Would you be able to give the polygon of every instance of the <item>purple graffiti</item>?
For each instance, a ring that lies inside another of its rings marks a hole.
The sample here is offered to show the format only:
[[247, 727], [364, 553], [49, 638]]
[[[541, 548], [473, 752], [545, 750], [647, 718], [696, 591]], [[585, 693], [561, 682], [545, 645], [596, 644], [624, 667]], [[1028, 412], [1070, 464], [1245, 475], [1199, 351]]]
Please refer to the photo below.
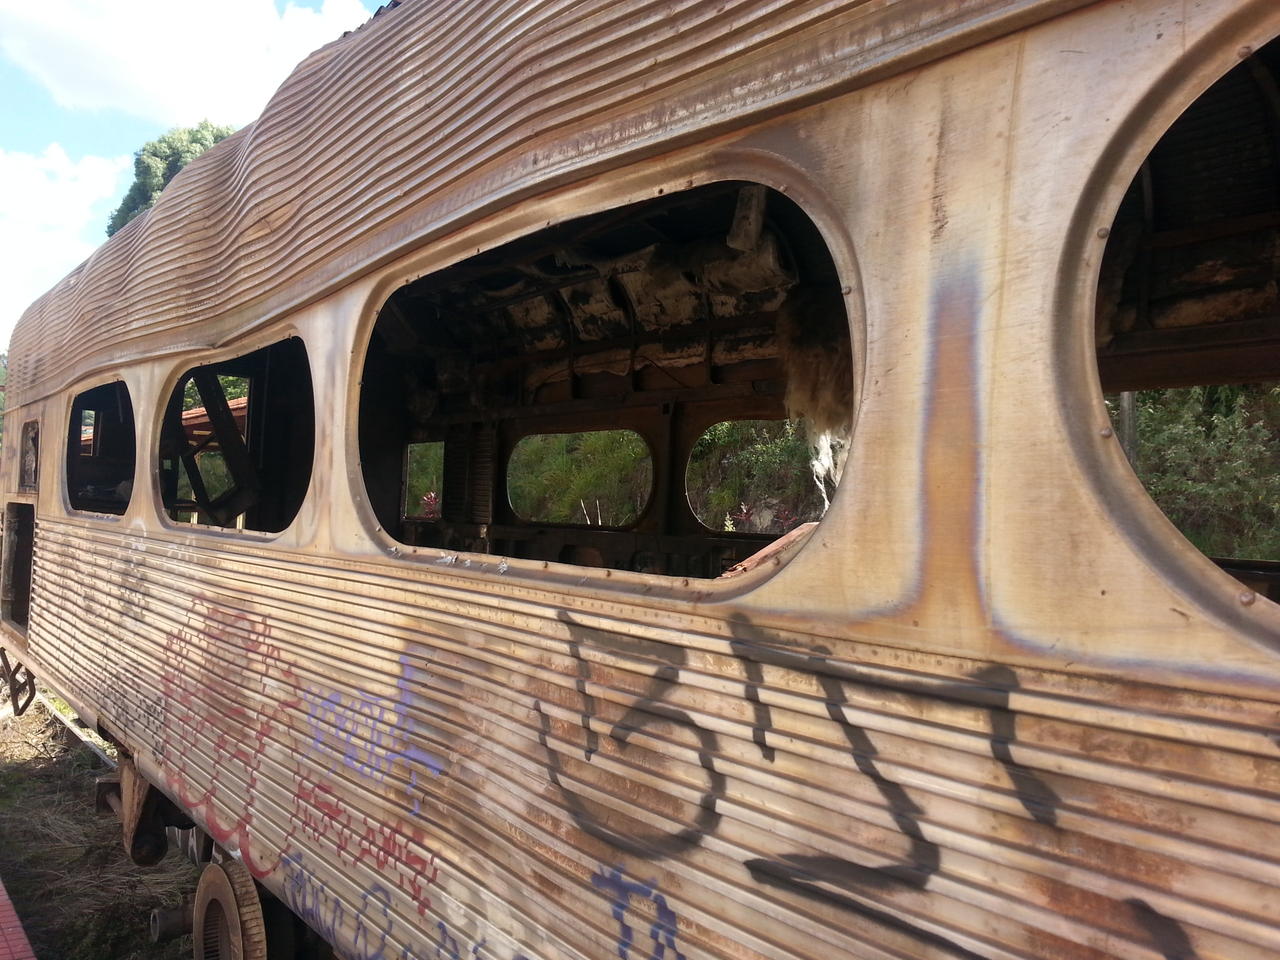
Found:
[[414, 665], [409, 653], [401, 656], [394, 700], [360, 692], [324, 691], [312, 688], [303, 692], [311, 750], [326, 763], [340, 763], [360, 777], [382, 785], [390, 781], [397, 763], [404, 765], [408, 780], [406, 795], [415, 814], [420, 813], [426, 775], [439, 776], [444, 772], [444, 762], [419, 744], [425, 731], [417, 713], [429, 705], [420, 692], [426, 688], [427, 671]]
[[305, 863], [303, 853], [294, 851], [282, 855], [281, 862], [284, 878], [282, 893], [285, 903], [305, 922], [324, 937], [329, 943], [334, 943], [345, 918], [345, 908], [340, 900], [323, 885]]
[[593, 885], [611, 896], [611, 912], [618, 925], [617, 956], [622, 960], [631, 960], [634, 943], [634, 931], [625, 919], [633, 897], [653, 902], [656, 912], [649, 929], [649, 936], [652, 941], [652, 949], [645, 960], [686, 960], [677, 945], [677, 918], [664, 896], [658, 893], [655, 884], [639, 882], [628, 879], [621, 868], [615, 867], [607, 871], [603, 868], [591, 878]]
[[390, 934], [394, 924], [391, 913], [392, 896], [389, 890], [379, 883], [362, 892], [361, 906], [357, 915], [353, 947], [355, 960], [386, 960]]

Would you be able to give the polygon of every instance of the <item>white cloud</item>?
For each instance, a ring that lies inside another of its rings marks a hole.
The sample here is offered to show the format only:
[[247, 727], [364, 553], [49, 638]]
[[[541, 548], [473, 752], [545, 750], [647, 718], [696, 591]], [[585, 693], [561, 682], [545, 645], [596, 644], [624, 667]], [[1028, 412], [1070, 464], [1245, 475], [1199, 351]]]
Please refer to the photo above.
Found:
[[0, 351], [6, 347], [12, 327], [26, 307], [80, 263], [105, 239], [105, 220], [132, 173], [132, 158], [87, 156], [74, 162], [58, 144], [52, 144], [40, 155], [0, 150], [0, 242], [0, 263], [4, 264], [5, 283], [0, 286]]
[[61, 106], [74, 109], [114, 108], [167, 127], [193, 124], [203, 119], [240, 126], [252, 121], [290, 71], [304, 56], [369, 18], [361, 0], [324, 0], [319, 11], [287, 4], [282, 14], [271, 0], [184, 0], [0, 0], [0, 52], [38, 80]]

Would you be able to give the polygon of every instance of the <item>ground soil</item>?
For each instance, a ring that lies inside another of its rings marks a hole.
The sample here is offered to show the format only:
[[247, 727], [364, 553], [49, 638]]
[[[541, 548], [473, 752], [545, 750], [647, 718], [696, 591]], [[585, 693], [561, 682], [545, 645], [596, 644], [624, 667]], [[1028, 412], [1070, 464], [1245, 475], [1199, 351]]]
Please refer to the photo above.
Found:
[[118, 819], [93, 812], [94, 780], [106, 772], [104, 764], [37, 701], [20, 719], [11, 717], [7, 691], [0, 687], [0, 873], [39, 960], [178, 960], [192, 956], [189, 936], [160, 946], [150, 944], [147, 931], [150, 911], [157, 906], [173, 906], [194, 891], [197, 870], [172, 852], [156, 867], [133, 866], [122, 850]]

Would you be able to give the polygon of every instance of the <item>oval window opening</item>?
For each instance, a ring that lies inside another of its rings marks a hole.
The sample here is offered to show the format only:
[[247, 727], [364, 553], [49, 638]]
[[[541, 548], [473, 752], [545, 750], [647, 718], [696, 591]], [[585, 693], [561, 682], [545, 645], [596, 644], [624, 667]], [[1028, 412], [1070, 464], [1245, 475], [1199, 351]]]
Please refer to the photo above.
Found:
[[650, 499], [653, 487], [653, 464], [649, 449], [641, 435], [629, 430], [606, 430], [585, 432], [530, 435], [517, 441], [508, 460], [507, 487], [512, 512], [523, 522], [619, 528], [629, 528], [639, 519]]
[[[388, 297], [372, 330], [360, 379], [359, 450], [367, 500], [378, 526], [402, 544], [685, 577], [715, 578], [743, 566], [797, 523], [819, 515], [824, 497], [813, 479], [815, 461], [828, 470], [833, 491], [852, 422], [853, 357], [844, 286], [816, 224], [793, 200], [762, 185], [733, 180], [678, 192], [555, 225], [405, 284]], [[710, 462], [702, 436], [727, 421], [762, 422], [742, 455], [770, 456], [785, 445], [789, 457], [741, 482], [734, 466]], [[696, 494], [686, 495], [686, 472], [697, 473]], [[784, 425], [787, 417], [804, 418], [806, 429]]]
[[825, 511], [831, 481], [820, 471], [814, 471], [814, 451], [801, 420], [725, 420], [707, 429], [695, 442], [685, 476], [686, 492], [691, 510], [706, 528], [730, 533], [782, 535], [803, 524], [818, 521]]
[[295, 337], [237, 358], [188, 370], [179, 380], [166, 406], [159, 449], [159, 481], [163, 506], [170, 519], [200, 525], [270, 532], [281, 532], [292, 522], [305, 496], [311, 474], [314, 443], [314, 407], [309, 366], [303, 341]]
[[1271, 93], [1280, 77], [1280, 42], [1271, 42], [1218, 81], [1180, 116], [1145, 160], [1123, 200], [1110, 233], [1100, 273], [1096, 325], [1100, 379], [1117, 436], [1137, 476], [1162, 511], [1192, 544], [1245, 584], [1273, 600], [1280, 596], [1280, 289], [1280, 152]]
[[69, 420], [67, 440], [66, 476], [68, 500], [72, 509], [114, 515], [124, 514], [131, 500], [136, 460], [134, 415], [128, 387], [118, 380], [78, 394], [73, 401]]

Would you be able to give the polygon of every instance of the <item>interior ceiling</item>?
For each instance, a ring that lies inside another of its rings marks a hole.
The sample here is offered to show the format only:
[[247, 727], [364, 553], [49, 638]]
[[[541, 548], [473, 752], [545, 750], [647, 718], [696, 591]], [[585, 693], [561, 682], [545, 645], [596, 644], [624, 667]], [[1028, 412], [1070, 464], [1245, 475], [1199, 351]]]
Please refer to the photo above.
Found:
[[744, 190], [765, 194], [764, 188], [740, 183], [727, 183], [573, 221], [474, 258], [400, 290], [387, 305], [419, 350], [438, 355], [462, 352], [475, 361], [512, 355], [596, 348], [638, 336], [667, 334], [686, 327], [777, 311], [791, 289], [825, 271], [799, 261], [792, 249], [793, 216], [771, 196], [762, 209], [763, 218], [748, 241], [735, 248], [730, 243]]
[[1113, 226], [1100, 273], [1096, 336], [1104, 389], [1115, 390], [1263, 380], [1280, 376], [1280, 156], [1280, 45], [1273, 42], [1233, 69], [1187, 109], [1160, 140], [1128, 189]]

